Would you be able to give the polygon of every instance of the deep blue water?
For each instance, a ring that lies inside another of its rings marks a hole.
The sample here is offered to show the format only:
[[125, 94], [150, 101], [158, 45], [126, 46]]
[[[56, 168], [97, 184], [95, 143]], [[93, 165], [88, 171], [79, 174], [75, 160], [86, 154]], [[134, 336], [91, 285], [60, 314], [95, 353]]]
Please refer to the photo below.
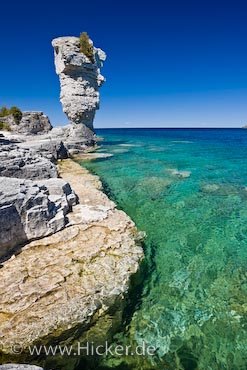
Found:
[[104, 364], [108, 368], [126, 365], [130, 369], [151, 369], [190, 370], [223, 369], [234, 370], [247, 369], [247, 270], [247, 130], [239, 129], [105, 129], [97, 130], [97, 134], [105, 139], [97, 151], [111, 153], [112, 157], [86, 162], [86, 166], [101, 177], [119, 207], [125, 210], [135, 222], [140, 230], [144, 230], [147, 234], [145, 245], [146, 260], [148, 268], [142, 293], [135, 311], [125, 330], [117, 335], [116, 342], [138, 344], [143, 342], [156, 348], [156, 356], [151, 358], [106, 358]]

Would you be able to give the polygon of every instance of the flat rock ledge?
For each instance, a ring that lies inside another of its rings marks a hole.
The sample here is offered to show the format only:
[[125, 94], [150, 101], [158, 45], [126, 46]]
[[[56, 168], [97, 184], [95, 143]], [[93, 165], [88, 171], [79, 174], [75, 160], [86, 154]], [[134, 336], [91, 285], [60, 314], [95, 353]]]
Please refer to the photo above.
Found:
[[[62, 344], [77, 346], [78, 341], [82, 343], [92, 341], [100, 343], [105, 340], [109, 340], [121, 323], [123, 310], [126, 302], [125, 298], [129, 290], [131, 277], [138, 272], [143, 255], [141, 244], [142, 235], [138, 232], [133, 222], [123, 211], [116, 209], [115, 205], [102, 191], [102, 186], [98, 177], [93, 175], [72, 160], [68, 159], [60, 162], [58, 169], [60, 175], [65, 182], [69, 183], [79, 198], [79, 203], [73, 207], [73, 212], [69, 213], [67, 227], [50, 236], [32, 242], [25, 245], [21, 252], [3, 263], [0, 273], [0, 362], [31, 363], [47, 368], [54, 368], [50, 365], [48, 356], [33, 358], [30, 354], [30, 348], [34, 345], [43, 345]], [[75, 357], [62, 359], [58, 356], [55, 368], [63, 369], [74, 369], [78, 364], [79, 358]], [[18, 346], [22, 349], [18, 355], [13, 353], [14, 346]], [[55, 357], [50, 362], [54, 365]]]

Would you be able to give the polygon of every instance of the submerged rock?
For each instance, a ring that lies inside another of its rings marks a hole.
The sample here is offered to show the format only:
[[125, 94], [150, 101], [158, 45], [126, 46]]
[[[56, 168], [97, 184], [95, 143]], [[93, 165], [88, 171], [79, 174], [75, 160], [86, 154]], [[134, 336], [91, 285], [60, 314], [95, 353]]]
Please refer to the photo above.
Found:
[[204, 185], [203, 185], [201, 189], [203, 190], [201, 191], [208, 193], [212, 193], [218, 191], [220, 188], [221, 187], [217, 184], [206, 184]]
[[[85, 137], [85, 133], [88, 140], [94, 141], [93, 123], [95, 112], [99, 107], [99, 88], [106, 79], [100, 74], [100, 70], [106, 58], [105, 54], [101, 49], [93, 47], [93, 60], [91, 60], [84, 54], [80, 51], [80, 41], [78, 37], [58, 37], [51, 42], [54, 49], [55, 62], [56, 72], [59, 76], [61, 89], [60, 98], [64, 112], [68, 117], [70, 121], [73, 125], [79, 125], [75, 128], [72, 128], [71, 136], [73, 136], [73, 130], [76, 130], [77, 141], [81, 138]], [[82, 135], [77, 136], [80, 132], [85, 131]], [[93, 46], [92, 41], [90, 41]]]
[[86, 153], [81, 153], [74, 157], [79, 160], [81, 159], [86, 160], [92, 160], [102, 158], [109, 158], [113, 156], [113, 154], [109, 153], [90, 152]]
[[170, 168], [172, 169], [167, 169], [166, 171], [168, 172], [172, 175], [182, 179], [187, 178], [191, 176], [191, 171], [180, 171], [176, 169]]

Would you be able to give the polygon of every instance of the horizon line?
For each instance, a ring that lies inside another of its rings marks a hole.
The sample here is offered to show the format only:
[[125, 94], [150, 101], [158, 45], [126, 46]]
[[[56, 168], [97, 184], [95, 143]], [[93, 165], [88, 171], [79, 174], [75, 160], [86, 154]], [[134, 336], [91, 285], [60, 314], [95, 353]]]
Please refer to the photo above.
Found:
[[128, 127], [124, 126], [122, 127], [95, 127], [94, 129], [131, 129], [175, 129], [173, 130], [178, 129], [245, 129], [245, 127], [244, 126], [238, 127], [188, 127], [190, 126], [186, 127]]

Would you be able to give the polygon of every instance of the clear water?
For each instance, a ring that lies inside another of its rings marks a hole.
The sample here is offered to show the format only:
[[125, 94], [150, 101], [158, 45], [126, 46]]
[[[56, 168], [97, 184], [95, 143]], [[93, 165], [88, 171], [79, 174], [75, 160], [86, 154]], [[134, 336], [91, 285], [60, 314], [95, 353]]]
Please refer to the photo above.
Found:
[[225, 369], [234, 370], [247, 369], [247, 270], [247, 130], [235, 129], [109, 129], [96, 132], [105, 139], [99, 152], [113, 153], [113, 157], [86, 162], [86, 166], [100, 176], [118, 205], [127, 212], [141, 230], [146, 231], [147, 235], [145, 250], [149, 268], [139, 303], [128, 325], [123, 332], [118, 334], [115, 340], [119, 343], [145, 343], [156, 347], [156, 355], [151, 358], [105, 358], [104, 366], [108, 367], [136, 369], [183, 369], [187, 370], [200, 369]]

